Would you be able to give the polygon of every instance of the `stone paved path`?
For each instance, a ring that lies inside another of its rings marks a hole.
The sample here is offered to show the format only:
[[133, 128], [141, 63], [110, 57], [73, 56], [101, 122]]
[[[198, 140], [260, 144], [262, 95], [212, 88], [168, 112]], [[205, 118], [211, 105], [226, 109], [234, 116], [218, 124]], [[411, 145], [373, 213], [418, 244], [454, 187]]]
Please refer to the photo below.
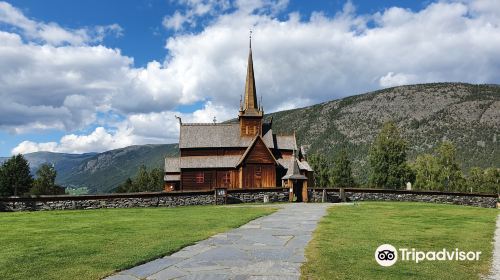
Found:
[[500, 214], [497, 218], [496, 229], [494, 239], [494, 248], [493, 253], [492, 268], [491, 272], [489, 280], [490, 279], [496, 279], [496, 280], [500, 279]]
[[300, 275], [300, 266], [305, 261], [304, 249], [310, 239], [319, 219], [326, 214], [326, 210], [331, 204], [305, 204], [284, 204], [283, 208], [272, 214], [252, 221], [240, 227], [199, 242], [169, 256], [152, 261], [106, 278], [110, 280], [165, 279], [288, 279], [298, 279]]

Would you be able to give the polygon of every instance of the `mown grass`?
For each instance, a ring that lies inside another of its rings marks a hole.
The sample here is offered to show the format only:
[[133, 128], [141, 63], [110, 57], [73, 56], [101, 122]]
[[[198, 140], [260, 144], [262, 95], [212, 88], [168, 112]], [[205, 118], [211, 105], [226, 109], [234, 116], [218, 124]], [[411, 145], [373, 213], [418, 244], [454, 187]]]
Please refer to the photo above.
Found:
[[[489, 273], [492, 258], [493, 240], [496, 218], [499, 213], [498, 209], [488, 209], [460, 206], [416, 203], [380, 202], [369, 202], [351, 206], [330, 207], [327, 215], [320, 222], [311, 241], [306, 249], [307, 262], [302, 266], [302, 279], [309, 279], [479, 279]], [[388, 243], [397, 248], [413, 248], [423, 251], [453, 250], [457, 248], [464, 251], [482, 251], [480, 261], [424, 261], [419, 263], [398, 261], [392, 267], [382, 267], [377, 264], [374, 257], [377, 246]]]
[[117, 271], [172, 253], [186, 246], [215, 234], [236, 227], [256, 218], [273, 212], [273, 208], [255, 207], [246, 207], [232, 208], [216, 206], [200, 206], [196, 207], [162, 208], [107, 209], [95, 210], [6, 213], [0, 213], [0, 279], [98, 279]]

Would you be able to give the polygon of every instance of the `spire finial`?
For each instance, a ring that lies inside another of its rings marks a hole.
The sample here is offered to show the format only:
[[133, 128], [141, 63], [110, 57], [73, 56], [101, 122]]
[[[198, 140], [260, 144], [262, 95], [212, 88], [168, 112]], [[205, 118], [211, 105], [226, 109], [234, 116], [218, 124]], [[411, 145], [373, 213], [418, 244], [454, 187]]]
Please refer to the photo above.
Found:
[[252, 35], [252, 31], [250, 28], [249, 33], [249, 46], [251, 50], [251, 43]]

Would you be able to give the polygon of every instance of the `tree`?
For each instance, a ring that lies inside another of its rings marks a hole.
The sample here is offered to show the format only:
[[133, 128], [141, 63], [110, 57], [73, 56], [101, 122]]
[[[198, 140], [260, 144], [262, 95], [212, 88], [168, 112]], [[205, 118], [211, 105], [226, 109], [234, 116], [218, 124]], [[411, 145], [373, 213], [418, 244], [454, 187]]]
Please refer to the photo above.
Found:
[[436, 149], [437, 156], [437, 160], [440, 167], [440, 181], [445, 191], [463, 191], [464, 184], [464, 180], [462, 172], [456, 159], [456, 149], [452, 142], [448, 141], [443, 141], [441, 145]]
[[466, 180], [467, 191], [474, 192], [481, 192], [486, 191], [484, 188], [484, 177], [483, 170], [478, 167], [474, 167], [470, 169], [470, 170]]
[[164, 187], [164, 173], [162, 169], [160, 168], [153, 168], [150, 172], [150, 177], [151, 189], [148, 191], [163, 191]]
[[164, 171], [160, 168], [154, 168], [149, 171], [145, 165], [141, 165], [138, 170], [137, 174], [133, 179], [129, 178], [122, 184], [117, 187], [115, 191], [119, 193], [132, 192], [151, 192], [162, 191], [164, 187]]
[[415, 174], [415, 181], [414, 185], [415, 189], [428, 190], [436, 190], [440, 188], [440, 183], [439, 178], [440, 172], [440, 168], [438, 163], [436, 157], [430, 154], [418, 155], [412, 167]]
[[485, 192], [496, 193], [500, 193], [500, 169], [491, 167], [485, 170], [483, 175], [484, 185], [484, 190]]
[[120, 193], [124, 193], [131, 192], [134, 186], [134, 184], [131, 178], [129, 177], [124, 183], [120, 185], [116, 188], [115, 192]]
[[336, 158], [335, 158], [331, 176], [332, 186], [337, 187], [346, 188], [353, 187], [355, 184], [352, 174], [351, 163], [347, 155], [347, 151], [343, 148], [339, 153]]
[[315, 153], [310, 156], [308, 161], [314, 171], [314, 185], [317, 187], [329, 187], [330, 177], [330, 166], [327, 160], [324, 155]]
[[407, 142], [401, 137], [396, 125], [392, 122], [386, 122], [372, 145], [369, 154], [369, 161], [371, 168], [369, 180], [372, 186], [394, 189], [403, 188], [407, 182], [412, 182], [414, 176], [406, 161], [406, 156]]
[[134, 182], [133, 187], [131, 190], [133, 192], [142, 192], [146, 191], [150, 188], [151, 182], [149, 174], [147, 169], [145, 165], [141, 165], [133, 181]]
[[28, 161], [20, 154], [13, 156], [2, 164], [0, 168], [0, 196], [22, 195], [28, 192], [31, 187], [33, 180], [32, 176], [30, 173], [30, 169]]
[[53, 195], [64, 194], [65, 192], [64, 188], [56, 185], [55, 180], [57, 176], [57, 173], [53, 165], [46, 163], [40, 166], [36, 174], [37, 176], [31, 189], [30, 192], [33, 195]]

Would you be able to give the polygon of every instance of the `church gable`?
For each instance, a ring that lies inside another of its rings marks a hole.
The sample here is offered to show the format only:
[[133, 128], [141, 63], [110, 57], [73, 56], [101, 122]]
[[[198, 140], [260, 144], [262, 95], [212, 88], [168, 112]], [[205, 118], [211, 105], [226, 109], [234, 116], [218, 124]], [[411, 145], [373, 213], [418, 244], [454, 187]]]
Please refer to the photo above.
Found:
[[250, 164], [276, 164], [276, 160], [260, 136], [257, 136], [251, 145], [250, 145], [245, 153], [240, 160], [239, 164], [243, 163]]

